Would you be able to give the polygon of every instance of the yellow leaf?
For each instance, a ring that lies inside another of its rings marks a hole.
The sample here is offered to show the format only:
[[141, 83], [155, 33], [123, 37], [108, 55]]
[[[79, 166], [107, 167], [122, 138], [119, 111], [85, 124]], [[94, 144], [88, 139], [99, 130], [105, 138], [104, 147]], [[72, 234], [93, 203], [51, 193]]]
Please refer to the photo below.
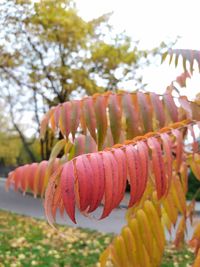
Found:
[[101, 253], [99, 260], [101, 265], [99, 266], [104, 267], [106, 266], [106, 263], [109, 257], [110, 251], [109, 252], [109, 247], [102, 252], [104, 253]]
[[52, 162], [59, 154], [66, 144], [66, 140], [65, 139], [61, 139], [63, 140], [58, 141], [54, 147], [51, 153], [49, 161]]
[[132, 233], [129, 227], [127, 226], [123, 228], [121, 233], [124, 239], [126, 247], [126, 250], [131, 267], [132, 266], [137, 266], [137, 257], [136, 242]]
[[129, 226], [133, 234], [135, 240], [136, 246], [137, 257], [138, 265], [140, 267], [145, 266], [144, 250], [143, 241], [142, 243], [142, 238], [141, 238], [139, 229], [137, 219], [133, 218], [135, 219], [133, 219], [129, 222]]
[[138, 209], [136, 216], [138, 224], [141, 237], [142, 237], [143, 243], [150, 257], [152, 258], [153, 254], [153, 235], [151, 230], [150, 225], [145, 212], [141, 209], [139, 211]]
[[151, 230], [153, 234], [157, 244], [160, 250], [161, 256], [164, 251], [165, 240], [164, 231], [164, 230], [161, 224], [161, 218], [159, 217], [157, 212], [154, 206], [151, 201], [147, 200], [144, 205], [144, 210], [147, 216], [151, 229]]
[[199, 267], [200, 265], [200, 250], [199, 248], [197, 256], [194, 262], [193, 267]]

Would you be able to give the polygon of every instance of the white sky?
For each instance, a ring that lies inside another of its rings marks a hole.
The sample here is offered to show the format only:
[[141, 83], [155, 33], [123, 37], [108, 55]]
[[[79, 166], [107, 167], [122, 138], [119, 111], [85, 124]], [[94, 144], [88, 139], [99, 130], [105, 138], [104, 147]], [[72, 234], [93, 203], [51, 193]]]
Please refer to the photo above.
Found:
[[180, 43], [183, 48], [189, 48], [198, 49], [200, 40], [198, 32], [199, 24], [200, 0], [167, 0], [122, 0], [124, 1], [116, 0], [76, 0], [80, 15], [87, 19], [91, 19], [108, 12], [113, 12], [112, 20], [111, 21], [115, 28], [120, 31], [125, 30], [127, 34], [133, 37], [134, 40], [139, 39], [144, 46], [148, 47], [156, 46], [159, 42], [167, 39], [168, 38], [174, 38], [178, 35], [183, 36], [183, 40]]
[[[159, 45], [161, 41], [171, 41], [175, 40], [177, 36], [181, 37], [176, 46], [178, 48], [187, 48], [200, 50], [200, 38], [199, 34], [200, 16], [200, 0], [167, 0], [113, 0], [76, 0], [79, 13], [83, 18], [88, 20], [108, 12], [113, 12], [113, 14], [110, 22], [114, 27], [115, 31], [119, 32], [124, 31], [135, 40], [139, 40], [142, 48], [150, 49]], [[170, 68], [167, 63], [161, 66], [156, 66], [149, 69], [144, 72], [144, 80], [149, 84], [148, 88], [161, 93], [171, 81], [181, 74], [183, 68], [177, 69], [171, 67]], [[200, 81], [200, 73], [195, 73], [193, 79], [187, 82], [188, 89], [183, 91], [191, 98], [199, 91]]]

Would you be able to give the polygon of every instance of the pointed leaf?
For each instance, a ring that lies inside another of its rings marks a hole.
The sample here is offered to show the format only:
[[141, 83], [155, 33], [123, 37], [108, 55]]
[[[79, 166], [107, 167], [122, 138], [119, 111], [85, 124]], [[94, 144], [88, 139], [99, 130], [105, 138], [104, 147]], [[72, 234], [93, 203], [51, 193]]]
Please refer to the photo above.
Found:
[[53, 228], [54, 218], [54, 214], [52, 214], [52, 207], [54, 196], [54, 194], [56, 190], [57, 185], [56, 181], [62, 169], [62, 167], [59, 167], [54, 174], [50, 177], [47, 189], [45, 193], [45, 200], [44, 204], [45, 214], [48, 222]]
[[187, 118], [190, 119], [192, 118], [192, 110], [190, 104], [190, 103], [187, 98], [186, 96], [180, 96], [179, 99], [178, 99], [181, 106], [185, 111], [187, 115]]
[[152, 124], [152, 111], [150, 106], [148, 102], [145, 94], [141, 92], [139, 92], [137, 93], [138, 101], [140, 108], [142, 116], [143, 124], [145, 132], [148, 132], [152, 130], [153, 129]]
[[165, 155], [164, 159], [165, 163], [166, 166], [167, 164], [167, 166], [166, 170], [167, 168], [168, 184], [168, 189], [169, 189], [171, 182], [172, 176], [172, 172], [173, 160], [171, 150], [172, 152], [172, 142], [168, 134], [166, 133], [161, 133], [160, 135], [161, 137], [164, 150]]
[[171, 94], [164, 94], [163, 97], [163, 99], [167, 109], [167, 111], [170, 115], [173, 122], [177, 122], [178, 120], [178, 111], [177, 106], [176, 106], [173, 98]]
[[120, 203], [122, 199], [123, 199], [126, 188], [127, 169], [126, 162], [126, 158], [125, 153], [121, 150], [118, 149], [113, 151], [113, 154], [116, 160], [118, 167], [118, 173], [119, 177], [118, 186], [118, 192], [119, 198], [117, 203], [116, 204], [116, 208]]
[[123, 228], [121, 234], [123, 238], [125, 243], [126, 253], [128, 257], [130, 265], [135, 266], [137, 266], [137, 258], [136, 243], [133, 235], [132, 232], [128, 226], [124, 227]]
[[[115, 190], [111, 190], [117, 185], [113, 182], [115, 182], [118, 180], [113, 178], [115, 177], [114, 173], [115, 171], [112, 159], [114, 159], [114, 157], [110, 151], [106, 151], [108, 152], [102, 152], [101, 157], [102, 155], [104, 172], [105, 182], [105, 198], [104, 209], [101, 218], [102, 219], [109, 215], [112, 210], [113, 206], [115, 203], [116, 198], [116, 194]], [[117, 164], [116, 165], [117, 167]]]
[[138, 135], [139, 133], [139, 125], [138, 121], [139, 121], [138, 115], [135, 108], [133, 104], [133, 102], [132, 98], [130, 94], [124, 94], [122, 98], [123, 109], [125, 118], [126, 118], [126, 122], [127, 128], [126, 126], [127, 139], [130, 139]]
[[53, 147], [50, 157], [49, 161], [51, 162], [52, 161], [56, 159], [59, 154], [63, 149], [66, 144], [66, 140], [65, 139], [61, 139], [63, 140], [58, 141], [54, 147]]
[[165, 123], [165, 116], [164, 112], [163, 105], [158, 95], [152, 92], [150, 94], [151, 99], [155, 114], [156, 114], [156, 117], [159, 123], [160, 128], [161, 127], [164, 127]]
[[64, 136], [68, 139], [68, 138], [70, 131], [71, 127], [70, 116], [72, 108], [72, 106], [71, 102], [66, 102], [64, 103], [63, 103], [61, 107], [60, 118], [60, 128], [63, 135]]
[[[78, 186], [78, 190], [80, 209], [81, 211], [85, 211], [89, 206], [90, 205], [91, 191], [92, 190], [91, 185], [90, 177], [88, 176], [88, 172], [85, 160], [86, 159], [82, 156], [83, 157], [77, 157], [75, 161], [76, 174], [77, 178]], [[71, 172], [72, 168], [72, 166], [70, 170]]]
[[144, 205], [144, 210], [146, 214], [149, 221], [150, 227], [155, 239], [159, 249], [162, 253], [163, 251], [165, 243], [164, 230], [162, 227], [161, 222], [161, 221], [155, 208], [151, 201], [147, 200]]
[[119, 141], [120, 136], [121, 132], [121, 123], [122, 113], [120, 105], [119, 99], [116, 94], [112, 94], [109, 96], [108, 105], [109, 111], [110, 125], [113, 138], [114, 142], [114, 143], [118, 143]]
[[72, 135], [73, 139], [75, 138], [75, 134], [79, 125], [80, 121], [80, 116], [81, 110], [80, 105], [80, 101], [75, 100], [71, 102], [71, 112], [70, 116], [71, 114], [70, 121], [70, 128]]
[[160, 144], [155, 137], [152, 137], [148, 139], [148, 146], [151, 148], [152, 152], [152, 156], [153, 172], [155, 176], [156, 189], [158, 198], [159, 200], [166, 192], [167, 186], [167, 182], [164, 165], [161, 148]]
[[96, 98], [95, 105], [95, 112], [97, 124], [97, 128], [98, 142], [98, 150], [101, 150], [106, 136], [107, 130], [107, 121], [106, 108], [106, 104], [104, 96], [98, 96], [100, 97]]
[[88, 97], [89, 98], [84, 99], [83, 104], [83, 112], [85, 116], [86, 125], [91, 135], [94, 139], [96, 142], [96, 131], [97, 127], [96, 123], [96, 119], [94, 107], [94, 103], [92, 98]]
[[183, 137], [182, 133], [178, 130], [177, 129], [173, 129], [172, 132], [176, 139], [176, 151], [175, 149], [176, 157], [176, 171], [178, 172], [180, 168], [182, 162], [183, 146]]
[[74, 175], [74, 166], [72, 161], [69, 162], [69, 163], [64, 166], [61, 175], [61, 186], [62, 196], [64, 207], [66, 211], [66, 212], [74, 223], [76, 223], [75, 214], [75, 197], [74, 184], [76, 179]]
[[93, 201], [90, 207], [90, 211], [92, 211], [96, 209], [100, 204], [102, 202], [103, 194], [104, 196], [105, 184], [103, 167], [103, 163], [101, 159], [101, 156], [97, 153], [93, 153], [89, 155], [88, 156], [88, 157], [93, 174], [93, 177], [92, 177], [94, 185], [93, 188]]
[[149, 153], [147, 145], [142, 141], [141, 141], [137, 143], [138, 159], [139, 157], [141, 172], [141, 180], [140, 189], [141, 187], [139, 198], [142, 197], [143, 194], [145, 190], [147, 185], [148, 174], [148, 167]]
[[129, 207], [133, 206], [137, 201], [139, 198], [139, 185], [141, 177], [141, 175], [139, 169], [139, 163], [137, 158], [136, 157], [136, 153], [134, 153], [135, 148], [132, 146], [127, 146], [125, 151], [126, 155], [128, 171], [128, 177], [130, 185], [130, 196]]

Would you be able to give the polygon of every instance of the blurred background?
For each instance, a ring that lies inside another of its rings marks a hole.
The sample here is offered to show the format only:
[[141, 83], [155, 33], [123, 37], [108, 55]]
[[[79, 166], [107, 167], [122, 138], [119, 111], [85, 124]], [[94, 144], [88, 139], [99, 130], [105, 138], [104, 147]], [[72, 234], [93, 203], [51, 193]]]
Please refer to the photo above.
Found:
[[[200, 102], [200, 50], [200, 41], [198, 33], [200, 4], [198, 0], [183, 1], [178, 0], [65, 0], [0, 0], [0, 267], [47, 266], [61, 266], [68, 267], [89, 266], [99, 266], [98, 259], [102, 251], [106, 248], [113, 238], [113, 233], [119, 233], [125, 222], [124, 217], [130, 195], [128, 186], [124, 199], [118, 208], [114, 210], [110, 216], [102, 221], [96, 220], [104, 206], [101, 206], [90, 220], [78, 213], [78, 226], [84, 229], [75, 228], [73, 223], [65, 216], [56, 220], [60, 224], [65, 224], [65, 227], [57, 226], [58, 230], [49, 227], [46, 221], [43, 205], [43, 197], [35, 199], [29, 191], [26, 195], [18, 192], [14, 192], [13, 187], [9, 192], [5, 192], [5, 179], [10, 171], [21, 165], [48, 160], [56, 139], [62, 139], [58, 132], [55, 137], [50, 128], [46, 131], [44, 140], [40, 139], [40, 124], [44, 114], [54, 106], [67, 101], [110, 90], [114, 92], [139, 90], [143, 92], [150, 91], [162, 94], [168, 89], [172, 88], [174, 94], [184, 94], [191, 100], [195, 98]], [[163, 259], [163, 267], [191, 266], [194, 256], [190, 249], [176, 252], [168, 244]], [[199, 182], [190, 171], [190, 179], [187, 200], [191, 200], [195, 196], [200, 201], [200, 189], [195, 193], [199, 186]], [[184, 68], [189, 70], [189, 62], [185, 62], [182, 57], [172, 56], [167, 53], [171, 49], [190, 49], [186, 56], [185, 50], [180, 50], [191, 63], [190, 72], [184, 72]], [[199, 220], [200, 208], [200, 202], [196, 202], [194, 224]], [[174, 228], [171, 235], [167, 234], [167, 241], [171, 240], [175, 233]], [[192, 233], [192, 228], [189, 224], [187, 239]], [[20, 176], [27, 178], [19, 171]], [[16, 178], [15, 188], [18, 182]], [[51, 183], [52, 188], [56, 185]], [[59, 231], [63, 233], [61, 237]]]
[[[30, 1], [26, 0], [1, 0], [0, 5], [0, 90], [1, 94], [0, 103], [0, 177], [6, 176], [9, 171], [19, 165], [49, 158], [50, 152], [55, 141], [51, 131], [47, 131], [45, 141], [39, 140], [40, 122], [44, 114], [53, 106], [71, 99], [79, 99], [84, 96], [109, 90], [115, 91], [124, 90], [132, 91], [137, 89], [154, 91], [158, 93], [164, 92], [167, 86], [182, 73], [182, 65], [175, 66], [166, 61], [161, 65], [161, 54], [171, 48], [180, 48], [199, 49], [199, 40], [197, 32], [199, 3], [193, 0], [189, 4], [185, 1], [161, 1], [157, 0], [149, 1], [142, 0], [138, 1], [123, 0], [125, 1], [63, 0]], [[197, 94], [200, 77], [197, 66], [194, 66], [193, 76], [187, 80], [187, 88], [182, 88], [181, 92], [191, 99]]]

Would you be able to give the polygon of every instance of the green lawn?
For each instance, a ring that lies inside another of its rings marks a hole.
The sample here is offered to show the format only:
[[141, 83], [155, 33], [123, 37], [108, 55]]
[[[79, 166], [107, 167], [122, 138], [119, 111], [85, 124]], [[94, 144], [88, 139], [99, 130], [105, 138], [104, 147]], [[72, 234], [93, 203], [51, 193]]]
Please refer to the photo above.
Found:
[[[84, 266], [86, 267], [97, 266], [98, 259], [100, 254], [113, 238], [113, 236], [99, 233], [95, 231], [91, 231], [63, 226], [57, 226], [59, 231], [56, 231], [49, 226], [45, 221], [33, 219], [28, 217], [18, 215], [0, 210], [0, 267], [19, 267], [17, 266], [28, 267], [32, 266], [45, 267], [51, 266], [54, 267], [58, 266], [73, 267]], [[170, 246], [167, 246], [162, 266], [163, 267], [188, 267], [191, 263], [193, 258], [193, 254], [185, 249], [176, 253]]]

